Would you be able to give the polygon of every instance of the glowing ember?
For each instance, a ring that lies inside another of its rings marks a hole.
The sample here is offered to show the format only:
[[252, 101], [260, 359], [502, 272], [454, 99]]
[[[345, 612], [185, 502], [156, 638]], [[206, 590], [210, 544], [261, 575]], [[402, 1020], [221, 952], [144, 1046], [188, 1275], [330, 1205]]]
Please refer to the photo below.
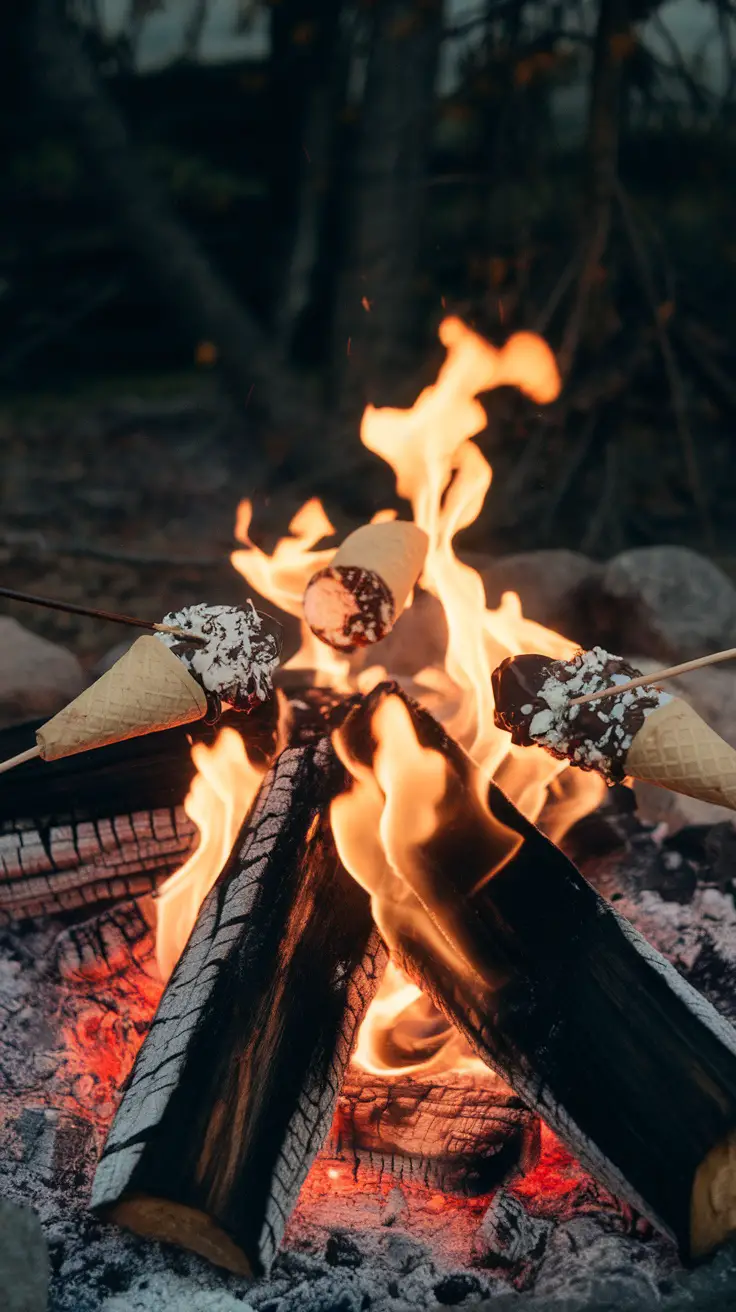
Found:
[[[415, 523], [427, 533], [430, 545], [420, 586], [441, 603], [449, 634], [443, 665], [423, 669], [403, 684], [465, 748], [479, 768], [479, 784], [492, 775], [528, 818], [539, 821], [554, 839], [601, 800], [605, 785], [595, 776], [572, 775], [567, 765], [535, 749], [516, 748], [494, 724], [491, 671], [508, 655], [532, 651], [567, 660], [577, 648], [573, 642], [524, 618], [517, 594], [507, 593], [496, 610], [487, 610], [481, 577], [454, 554], [455, 536], [476, 520], [490, 486], [493, 471], [473, 439], [486, 427], [486, 415], [476, 396], [501, 385], [515, 385], [540, 405], [553, 401], [561, 390], [554, 355], [540, 338], [522, 332], [498, 350], [453, 317], [441, 324], [440, 337], [448, 352], [435, 383], [424, 390], [410, 410], [366, 408], [361, 427], [361, 441], [393, 467], [398, 494], [410, 502]], [[289, 533], [268, 556], [250, 541], [251, 505], [242, 502], [235, 531], [244, 548], [233, 553], [232, 562], [255, 591], [301, 621], [302, 645], [286, 668], [308, 672], [309, 682], [344, 693], [368, 691], [391, 671], [385, 642], [364, 650], [360, 659], [341, 657], [313, 635], [302, 619], [302, 600], [308, 580], [331, 561], [335, 548], [316, 549], [334, 531], [319, 500], [310, 500], [292, 520]], [[447, 1028], [443, 1043], [438, 1042], [436, 1014], [396, 967], [392, 968], [368, 1013], [360, 1037], [355, 1060], [369, 1070], [393, 1070], [386, 1054], [397, 1046], [386, 1039], [400, 1027], [406, 1061], [398, 1068], [405, 1073], [424, 1067], [427, 1054], [435, 1071], [476, 1063], [460, 1038]], [[441, 796], [441, 774], [415, 753], [410, 762], [397, 752], [405, 776], [390, 785], [400, 807], [412, 810], [412, 827], [436, 824], [432, 799]], [[375, 869], [386, 869], [386, 807], [374, 777], [359, 780], [372, 821], [361, 824], [362, 839]], [[210, 817], [200, 862], [211, 862], [200, 887], [210, 887], [229, 849], [230, 837], [214, 837], [219, 818]], [[182, 933], [167, 934], [160, 956], [170, 970]], [[194, 891], [185, 894], [187, 934], [202, 897]], [[167, 893], [188, 884], [185, 866], [167, 885]], [[249, 775], [241, 792], [251, 798], [259, 780]], [[401, 914], [427, 915], [408, 899]], [[373, 897], [387, 935], [385, 904]], [[374, 520], [393, 519], [394, 511], [381, 511]], [[228, 802], [218, 793], [218, 806], [226, 813]], [[227, 812], [232, 826], [235, 807]]]

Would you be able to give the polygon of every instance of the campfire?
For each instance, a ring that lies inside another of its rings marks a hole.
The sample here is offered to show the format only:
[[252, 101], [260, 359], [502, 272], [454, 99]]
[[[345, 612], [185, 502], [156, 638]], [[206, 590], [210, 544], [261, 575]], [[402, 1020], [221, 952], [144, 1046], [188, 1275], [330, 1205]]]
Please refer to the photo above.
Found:
[[[516, 746], [496, 721], [491, 675], [507, 658], [534, 652], [556, 663], [573, 661], [578, 644], [524, 617], [518, 596], [507, 592], [496, 610], [487, 609], [482, 579], [456, 552], [456, 536], [477, 520], [491, 482], [491, 469], [474, 440], [487, 423], [478, 395], [497, 386], [515, 386], [539, 406], [554, 400], [561, 386], [553, 356], [541, 339], [520, 333], [498, 351], [454, 318], [441, 325], [446, 363], [409, 411], [367, 408], [360, 440], [391, 466], [411, 521], [384, 510], [335, 551], [333, 527], [316, 499], [303, 506], [270, 556], [251, 541], [252, 505], [239, 506], [233, 564], [258, 596], [300, 622], [300, 648], [277, 671], [277, 693], [251, 715], [228, 714], [190, 746], [195, 774], [179, 814], [157, 801], [181, 783], [188, 730], [174, 730], [111, 751], [117, 768], [147, 760], [149, 828], [89, 821], [90, 857], [80, 856], [80, 832], [52, 826], [6, 854], [8, 922], [106, 900], [105, 932], [67, 927], [56, 960], [66, 978], [118, 989], [109, 1033], [67, 1028], [67, 1076], [92, 1078], [97, 1104], [90, 1117], [107, 1133], [91, 1193], [94, 1212], [128, 1230], [188, 1249], [236, 1276], [263, 1277], [309, 1213], [348, 1215], [357, 1195], [373, 1191], [393, 1227], [412, 1189], [447, 1220], [449, 1250], [504, 1273], [521, 1289], [533, 1279], [551, 1227], [562, 1216], [603, 1216], [608, 1233], [641, 1237], [651, 1222], [689, 1260], [712, 1251], [734, 1228], [733, 1128], [736, 1123], [736, 1039], [721, 1015], [580, 874], [562, 848], [598, 808], [613, 812], [604, 780], [534, 746]], [[54, 778], [71, 793], [77, 775], [57, 760]], [[62, 877], [64, 842], [78, 858], [73, 875]], [[619, 825], [636, 824], [619, 796]], [[124, 1078], [128, 1079], [111, 1124], [109, 1112]], [[150, 840], [149, 861], [130, 861]], [[178, 778], [165, 777], [174, 751]], [[154, 889], [154, 901], [130, 902]]]

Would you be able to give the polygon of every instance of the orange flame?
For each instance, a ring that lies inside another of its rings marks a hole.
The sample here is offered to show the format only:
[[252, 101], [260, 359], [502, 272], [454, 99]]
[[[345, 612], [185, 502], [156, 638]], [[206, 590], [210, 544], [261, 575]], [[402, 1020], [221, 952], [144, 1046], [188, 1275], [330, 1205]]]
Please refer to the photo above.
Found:
[[[499, 351], [455, 318], [444, 319], [439, 331], [447, 354], [435, 383], [424, 390], [410, 410], [366, 408], [360, 432], [363, 445], [386, 460], [395, 473], [397, 493], [410, 502], [414, 520], [428, 534], [430, 544], [420, 586], [441, 604], [449, 635], [443, 664], [429, 666], [399, 680], [464, 747], [485, 777], [493, 776], [528, 818], [539, 821], [552, 838], [559, 839], [568, 826], [598, 803], [605, 789], [599, 777], [575, 772], [536, 748], [518, 749], [494, 726], [491, 672], [507, 655], [536, 651], [560, 660], [574, 653], [577, 644], [523, 617], [519, 596], [507, 592], [496, 610], [487, 610], [481, 576], [455, 556], [453, 541], [479, 515], [492, 480], [492, 470], [473, 438], [486, 427], [486, 416], [477, 394], [502, 385], [517, 386], [540, 405], [555, 400], [561, 385], [554, 357], [544, 341], [532, 334], [518, 333]], [[254, 545], [249, 536], [253, 508], [246, 500], [239, 507], [236, 534], [244, 548], [233, 553], [232, 562], [254, 590], [301, 621], [301, 647], [285, 668], [308, 671], [310, 682], [343, 692], [368, 691], [391, 671], [391, 637], [353, 657], [342, 657], [316, 638], [302, 620], [302, 595], [311, 576], [330, 562], [335, 549], [317, 545], [335, 532], [319, 500], [311, 499], [291, 521], [289, 532], [270, 556]], [[398, 1026], [407, 1034], [413, 1015], [419, 1030], [427, 1028], [426, 1004], [395, 967], [387, 974], [362, 1026], [356, 1058], [367, 1069], [393, 1069], [385, 1060], [388, 1039]], [[376, 826], [363, 825], [363, 840], [377, 861], [386, 859], [378, 837], [383, 804], [378, 786], [366, 777], [355, 783], [372, 802], [367, 809]], [[474, 1061], [459, 1038], [448, 1031], [442, 1053], [433, 1055], [434, 1070]], [[420, 791], [407, 768], [406, 805], [416, 806]], [[422, 799], [426, 820], [431, 810], [431, 790]], [[401, 1067], [402, 1072], [422, 1066], [420, 1058]], [[393, 511], [380, 511], [373, 520], [393, 518]], [[216, 827], [211, 818], [203, 822], [211, 832]]]
[[192, 746], [192, 758], [198, 770], [183, 807], [200, 831], [199, 844], [186, 863], [163, 884], [156, 899], [157, 923], [156, 945], [158, 966], [163, 979], [168, 979], [191, 933], [200, 907], [226, 862], [243, 820], [255, 797], [264, 774], [249, 762], [241, 736], [233, 728], [224, 728], [211, 748], [201, 742]]

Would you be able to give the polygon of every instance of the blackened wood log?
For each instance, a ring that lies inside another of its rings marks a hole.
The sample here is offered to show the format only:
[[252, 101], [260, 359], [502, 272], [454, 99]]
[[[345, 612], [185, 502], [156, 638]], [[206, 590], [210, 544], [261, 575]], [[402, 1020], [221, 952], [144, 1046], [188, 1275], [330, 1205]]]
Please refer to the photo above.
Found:
[[185, 862], [195, 841], [196, 828], [181, 806], [119, 814], [94, 820], [86, 818], [86, 812], [48, 818], [37, 823], [26, 821], [0, 823], [0, 926], [39, 916], [56, 915], [82, 907], [148, 893]]
[[314, 747], [286, 750], [267, 777], [224, 870], [206, 900], [140, 1052], [104, 1150], [94, 1183], [92, 1206], [107, 1217], [139, 1232], [188, 1247], [235, 1272], [256, 1275], [269, 1267], [306, 1174], [330, 1129], [336, 1100], [359, 1024], [380, 980], [387, 956], [372, 922], [368, 898], [339, 864], [329, 826], [329, 801], [344, 788], [345, 776], [327, 741]]
[[334, 1120], [324, 1151], [326, 1156], [348, 1160], [403, 1179], [411, 1179], [450, 1192], [473, 1196], [490, 1193], [517, 1171], [528, 1171], [536, 1162], [539, 1150], [539, 1122], [516, 1094], [490, 1071], [487, 1078], [456, 1072], [432, 1076], [373, 1075], [351, 1066], [340, 1091]]
[[[242, 734], [250, 760], [265, 769], [275, 750], [278, 712], [275, 699], [248, 715], [226, 714], [216, 727], [196, 723], [50, 762], [33, 761], [7, 777], [0, 792], [0, 926], [37, 916], [58, 914], [151, 891], [186, 861], [196, 837], [196, 828], [181, 808], [196, 770], [191, 754], [192, 740], [213, 743], [221, 727], [230, 726]], [[15, 754], [34, 740], [35, 723], [0, 732], [0, 760]]]
[[[444, 953], [431, 946], [420, 915], [411, 930], [404, 921], [399, 930], [398, 963], [460, 1029], [476, 1052], [545, 1120], [591, 1172], [675, 1239], [685, 1258], [701, 1256], [736, 1228], [736, 1031], [585, 880], [572, 863], [518, 812], [494, 784], [489, 787], [487, 814], [472, 789], [473, 765], [428, 714], [407, 701], [419, 742], [444, 754], [449, 766], [443, 806], [447, 820], [433, 839], [404, 853], [403, 876], [452, 947]], [[384, 697], [399, 693], [395, 685], [382, 685], [346, 719], [342, 732], [352, 754], [368, 766], [373, 762], [372, 714]]]
[[[274, 698], [247, 715], [227, 711], [215, 726], [199, 721], [50, 762], [32, 761], [4, 778], [0, 796], [0, 821], [49, 819], [76, 813], [81, 818], [93, 820], [127, 812], [177, 806], [183, 802], [196, 771], [191, 755], [192, 742], [213, 743], [222, 727], [233, 727], [242, 735], [252, 763], [267, 767], [275, 751], [278, 709]], [[44, 721], [36, 720], [0, 731], [0, 760], [7, 759], [33, 745], [36, 731]]]
[[55, 941], [52, 958], [53, 972], [68, 983], [86, 985], [141, 970], [160, 980], [155, 954], [155, 912], [152, 898], [144, 897], [115, 904], [79, 923], [70, 925], [61, 931]]

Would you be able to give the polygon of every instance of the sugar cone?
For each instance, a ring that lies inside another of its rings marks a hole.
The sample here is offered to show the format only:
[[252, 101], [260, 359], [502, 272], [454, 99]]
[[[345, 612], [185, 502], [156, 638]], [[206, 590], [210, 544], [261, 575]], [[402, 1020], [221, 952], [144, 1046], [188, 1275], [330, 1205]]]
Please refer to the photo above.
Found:
[[43, 759], [48, 761], [193, 721], [204, 715], [208, 706], [204, 691], [169, 648], [155, 637], [140, 637], [122, 658], [94, 684], [37, 731], [36, 737]]
[[632, 777], [654, 783], [674, 791], [736, 810], [736, 751], [705, 723], [690, 705], [679, 699], [673, 699], [650, 714], [635, 737], [626, 757], [626, 772]]

